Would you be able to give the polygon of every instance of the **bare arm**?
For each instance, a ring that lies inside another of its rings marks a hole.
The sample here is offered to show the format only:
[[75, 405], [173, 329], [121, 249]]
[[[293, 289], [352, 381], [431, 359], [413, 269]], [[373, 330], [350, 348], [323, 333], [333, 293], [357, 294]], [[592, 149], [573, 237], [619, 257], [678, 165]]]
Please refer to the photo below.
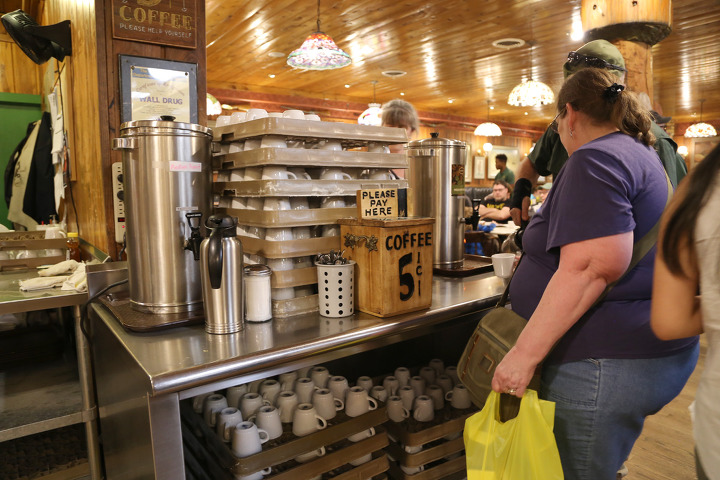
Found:
[[[524, 178], [530, 181], [532, 185], [536, 185], [539, 177], [539, 174], [532, 163], [526, 155], [518, 167], [516, 174], [516, 183], [519, 178]], [[527, 202], [523, 201], [522, 209], [514, 208], [509, 211], [515, 224], [520, 225], [522, 219], [526, 221], [529, 220], [529, 198]]]
[[[651, 326], [656, 336], [662, 340], [667, 340], [690, 337], [699, 334], [703, 331], [699, 297], [696, 295], [699, 283], [699, 274], [695, 247], [684, 242], [679, 251], [679, 256], [685, 275], [674, 274], [668, 268], [662, 253], [659, 249], [656, 257], [654, 273], [651, 315]], [[663, 239], [667, 226], [667, 220], [669, 215], [686, 194], [687, 181], [680, 185], [676, 195], [662, 219], [659, 238]]]
[[536, 309], [515, 345], [508, 353], [496, 369], [492, 383], [493, 390], [502, 392], [511, 387], [517, 389], [515, 395], [521, 398], [537, 366], [547, 355], [553, 346], [592, 305], [608, 284], [617, 280], [626, 270], [630, 262], [633, 245], [633, 232], [586, 240], [566, 245], [561, 248], [559, 267], [548, 284]]

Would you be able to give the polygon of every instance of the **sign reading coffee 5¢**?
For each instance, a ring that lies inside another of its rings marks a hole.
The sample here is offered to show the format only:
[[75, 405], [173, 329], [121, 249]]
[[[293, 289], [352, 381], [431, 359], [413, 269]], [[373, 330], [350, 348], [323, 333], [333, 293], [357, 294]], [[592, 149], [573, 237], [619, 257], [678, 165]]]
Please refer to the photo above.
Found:
[[197, 25], [196, 0], [112, 0], [113, 37], [141, 42], [189, 48], [197, 48]]
[[355, 288], [355, 309], [382, 317], [428, 308], [431, 304], [433, 273], [434, 220], [430, 218], [414, 218], [380, 219], [364, 218], [358, 219], [344, 218], [337, 221], [341, 226], [341, 236], [347, 257], [357, 262]]

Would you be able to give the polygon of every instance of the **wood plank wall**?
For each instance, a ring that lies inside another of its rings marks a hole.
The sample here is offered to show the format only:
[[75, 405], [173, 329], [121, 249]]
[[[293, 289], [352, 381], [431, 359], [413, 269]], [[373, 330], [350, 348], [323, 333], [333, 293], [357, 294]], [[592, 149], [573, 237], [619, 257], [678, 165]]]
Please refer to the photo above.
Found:
[[112, 37], [112, 2], [108, 0], [96, 0], [95, 4], [97, 19], [99, 102], [98, 108], [101, 128], [99, 138], [102, 155], [102, 165], [94, 180], [104, 188], [106, 201], [105, 206], [107, 222], [106, 241], [95, 245], [106, 251], [116, 260], [120, 245], [114, 242], [114, 228], [111, 175], [112, 163], [122, 161], [121, 153], [111, 149], [112, 139], [120, 135], [121, 108], [119, 66], [119, 55], [128, 55], [194, 63], [197, 63], [198, 124], [207, 125], [206, 106], [206, 56], [204, 40], [205, 36], [205, 6], [203, 0], [190, 0], [196, 2], [197, 30], [198, 45], [196, 49], [190, 49], [164, 46], [117, 39]]
[[18, 47], [9, 35], [5, 32], [4, 28], [0, 27], [0, 92], [16, 93], [37, 95], [41, 94], [41, 82], [42, 72], [41, 67], [36, 64], [26, 56], [24, 52]]

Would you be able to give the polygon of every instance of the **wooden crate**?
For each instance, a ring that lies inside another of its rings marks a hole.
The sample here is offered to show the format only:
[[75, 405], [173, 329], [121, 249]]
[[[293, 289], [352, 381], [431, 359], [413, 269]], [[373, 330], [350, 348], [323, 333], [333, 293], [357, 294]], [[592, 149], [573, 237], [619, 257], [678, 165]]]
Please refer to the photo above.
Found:
[[[478, 411], [474, 406], [468, 409], [458, 410], [446, 404], [441, 410], [437, 410], [435, 419], [430, 422], [418, 422], [411, 417], [399, 423], [388, 421], [385, 425], [391, 441], [386, 450], [391, 459], [389, 473], [392, 479], [409, 480], [428, 480], [458, 478], [464, 478], [466, 466], [464, 451], [463, 429], [466, 419]], [[413, 468], [423, 466], [424, 470], [410, 475], [402, 470], [401, 466]], [[422, 446], [423, 449], [415, 453], [410, 453], [405, 450], [405, 446], [414, 447]]]
[[[195, 470], [201, 470], [209, 478], [216, 480], [231, 479], [235, 476], [248, 475], [272, 466], [272, 473], [264, 478], [276, 480], [297, 480], [322, 475], [328, 478], [340, 478], [344, 480], [370, 478], [388, 469], [388, 463], [383, 448], [388, 445], [388, 439], [382, 424], [388, 419], [384, 405], [358, 417], [349, 417], [341, 410], [336, 417], [328, 422], [328, 427], [315, 433], [302, 437], [294, 436], [289, 425], [284, 425], [284, 435], [264, 444], [261, 452], [245, 458], [235, 458], [228, 444], [224, 443], [204, 421], [202, 417], [194, 412], [190, 403], [182, 401], [181, 409], [184, 448], [190, 451], [185, 465], [195, 476]], [[298, 455], [316, 450], [322, 446], [326, 447], [326, 455], [306, 463], [299, 463], [294, 460]], [[376, 435], [355, 443], [346, 440], [351, 435], [371, 428], [376, 428]], [[368, 454], [373, 454], [373, 460], [355, 467], [348, 465], [351, 461]]]
[[428, 308], [431, 304], [433, 268], [433, 234], [434, 220], [429, 218], [365, 219], [346, 218], [338, 221], [341, 227], [341, 239], [346, 258], [357, 261], [355, 284], [355, 309], [381, 317], [385, 317]]

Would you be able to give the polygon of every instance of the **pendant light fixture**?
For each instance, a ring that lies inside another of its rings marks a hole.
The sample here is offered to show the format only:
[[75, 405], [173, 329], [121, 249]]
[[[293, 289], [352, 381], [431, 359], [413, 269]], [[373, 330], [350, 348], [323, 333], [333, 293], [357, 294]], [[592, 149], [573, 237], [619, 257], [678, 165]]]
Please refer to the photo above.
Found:
[[684, 136], [694, 138], [713, 137], [717, 135], [716, 129], [712, 125], [705, 123], [704, 124], [702, 120], [703, 112], [703, 104], [706, 99], [700, 99], [701, 110], [700, 115], [700, 122], [690, 125], [686, 130]]
[[479, 125], [474, 131], [474, 135], [481, 136], [491, 137], [492, 136], [502, 136], [502, 131], [498, 125], [489, 121], [489, 117], [490, 105], [491, 101], [487, 100], [488, 105], [487, 116], [487, 121]]
[[366, 109], [358, 118], [358, 123], [362, 125], [380, 126], [382, 122], [381, 117], [381, 104], [377, 103], [376, 102], [375, 92], [377, 81], [376, 79], [371, 82], [373, 85], [373, 102], [369, 104], [369, 108]]
[[349, 65], [352, 61], [350, 55], [345, 52], [338, 47], [330, 36], [320, 30], [320, 0], [317, 1], [317, 30], [305, 39], [300, 48], [293, 51], [288, 55], [287, 62], [291, 67], [310, 70], [325, 70], [341, 68]]
[[527, 42], [530, 46], [530, 70], [531, 72], [529, 80], [524, 80], [519, 84], [513, 88], [508, 98], [508, 104], [515, 106], [532, 107], [547, 105], [554, 102], [554, 94], [548, 85], [541, 82], [532, 80], [533, 56], [533, 50], [535, 42]]

